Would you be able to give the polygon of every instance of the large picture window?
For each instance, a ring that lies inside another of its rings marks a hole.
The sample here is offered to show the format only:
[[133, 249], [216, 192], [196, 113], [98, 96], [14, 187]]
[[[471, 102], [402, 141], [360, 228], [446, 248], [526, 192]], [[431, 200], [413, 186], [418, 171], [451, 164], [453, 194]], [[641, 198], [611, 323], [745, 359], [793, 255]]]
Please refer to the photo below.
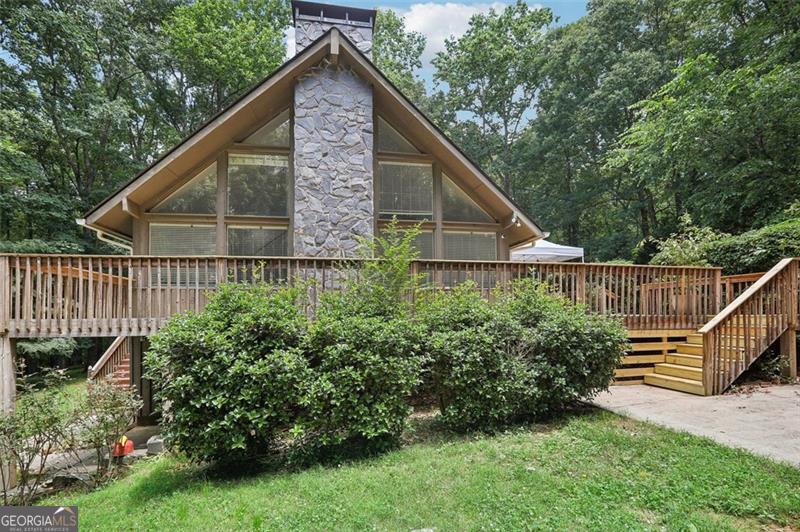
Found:
[[205, 256], [214, 255], [216, 250], [216, 226], [209, 224], [172, 224], [150, 223], [150, 254], [165, 256]]
[[228, 160], [228, 214], [235, 215], [276, 216], [288, 216], [288, 190], [289, 178], [288, 157], [281, 155], [243, 154], [230, 154]]
[[235, 256], [286, 256], [288, 252], [287, 228], [270, 226], [261, 227], [241, 226], [229, 226], [227, 230], [228, 246], [228, 254]]
[[379, 201], [380, 217], [386, 219], [395, 218], [408, 220], [416, 220], [431, 219], [433, 211], [433, 173], [431, 164], [399, 162], [379, 162], [379, 169], [380, 175], [379, 179], [380, 187]]
[[214, 162], [183, 186], [151, 210], [151, 212], [169, 214], [214, 214], [216, 210], [217, 166]]
[[[433, 231], [425, 230], [427, 231], [420, 231], [414, 239], [413, 244], [417, 250], [419, 259], [433, 259], [434, 255], [433, 242], [434, 242]], [[385, 236], [385, 234], [382, 230], [381, 236]]]
[[457, 260], [496, 260], [497, 256], [496, 233], [476, 232], [444, 231], [443, 235], [444, 239], [444, 259]]

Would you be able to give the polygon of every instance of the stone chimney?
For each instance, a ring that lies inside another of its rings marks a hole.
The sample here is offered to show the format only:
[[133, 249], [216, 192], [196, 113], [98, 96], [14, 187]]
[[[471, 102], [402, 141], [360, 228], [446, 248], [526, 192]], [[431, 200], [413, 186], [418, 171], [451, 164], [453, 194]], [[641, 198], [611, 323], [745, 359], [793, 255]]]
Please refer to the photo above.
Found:
[[300, 52], [322, 35], [332, 27], [337, 27], [357, 48], [371, 59], [374, 23], [376, 14], [375, 10], [350, 7], [297, 0], [292, 0], [291, 4], [295, 28], [296, 53]]
[[[295, 256], [352, 257], [358, 254], [359, 237], [371, 238], [374, 234], [373, 105], [372, 86], [348, 67], [325, 59], [297, 79], [294, 94], [294, 179], [293, 252]], [[370, 55], [375, 11], [293, 0], [292, 6], [296, 30], [297, 53], [333, 27], [338, 29], [365, 54]]]

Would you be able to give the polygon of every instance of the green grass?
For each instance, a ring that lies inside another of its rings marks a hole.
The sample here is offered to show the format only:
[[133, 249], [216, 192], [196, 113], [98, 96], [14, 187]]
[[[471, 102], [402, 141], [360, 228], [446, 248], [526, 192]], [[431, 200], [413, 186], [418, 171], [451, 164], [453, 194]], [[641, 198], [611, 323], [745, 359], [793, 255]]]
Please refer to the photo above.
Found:
[[[83, 397], [86, 393], [87, 370], [84, 368], [70, 368], [65, 371], [65, 380], [60, 384], [62, 396], [65, 403], [74, 404]], [[31, 393], [40, 396], [45, 393], [43, 389], [39, 389]], [[24, 394], [19, 397], [20, 402], [25, 400]], [[32, 384], [37, 384], [34, 379]]]
[[590, 409], [553, 424], [526, 427], [491, 437], [455, 437], [436, 430], [436, 422], [429, 419], [414, 422], [407, 446], [381, 456], [334, 466], [318, 466], [300, 471], [264, 472], [236, 478], [224, 477], [170, 456], [138, 462], [128, 477], [96, 492], [53, 498], [45, 503], [79, 505], [81, 530], [352, 530], [356, 529], [407, 530], [430, 527], [440, 531], [477, 529], [712, 530], [741, 530], [779, 526], [800, 527], [800, 470], [712, 443], [705, 439], [664, 429]]

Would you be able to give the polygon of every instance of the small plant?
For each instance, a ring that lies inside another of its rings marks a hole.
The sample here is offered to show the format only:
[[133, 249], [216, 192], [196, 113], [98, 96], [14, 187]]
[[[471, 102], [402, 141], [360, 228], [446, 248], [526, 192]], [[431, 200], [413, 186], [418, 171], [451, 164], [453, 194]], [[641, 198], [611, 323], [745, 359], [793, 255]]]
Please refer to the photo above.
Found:
[[114, 446], [135, 421], [135, 416], [142, 406], [142, 402], [132, 389], [119, 387], [107, 380], [87, 383], [87, 394], [82, 406], [77, 412], [77, 425], [76, 429], [82, 446], [94, 449], [96, 453], [98, 478], [112, 473], [113, 455]]
[[[0, 414], [0, 474], [3, 492], [3, 504], [31, 505], [43, 480], [43, 474], [48, 458], [56, 451], [70, 445], [71, 439], [68, 429], [69, 413], [64, 411], [64, 403], [60, 394], [60, 385], [65, 379], [64, 373], [57, 371], [45, 373], [42, 379], [43, 386], [39, 390], [30, 381], [30, 377], [21, 373], [16, 384], [20, 399], [13, 412]], [[15, 476], [16, 488], [9, 489]]]

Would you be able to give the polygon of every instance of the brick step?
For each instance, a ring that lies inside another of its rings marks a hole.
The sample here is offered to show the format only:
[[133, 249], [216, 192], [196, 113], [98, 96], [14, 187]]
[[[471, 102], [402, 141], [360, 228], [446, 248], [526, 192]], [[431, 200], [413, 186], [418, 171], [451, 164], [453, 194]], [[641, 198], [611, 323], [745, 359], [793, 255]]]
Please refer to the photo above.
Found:
[[697, 395], [705, 395], [704, 390], [703, 383], [695, 380], [688, 379], [662, 374], [655, 374], [649, 374], [644, 376], [644, 383], [650, 385], [690, 393]]
[[655, 374], [672, 376], [702, 382], [703, 372], [702, 368], [698, 367], [681, 365], [669, 363], [661, 363], [659, 364], [655, 364], [654, 369]]

